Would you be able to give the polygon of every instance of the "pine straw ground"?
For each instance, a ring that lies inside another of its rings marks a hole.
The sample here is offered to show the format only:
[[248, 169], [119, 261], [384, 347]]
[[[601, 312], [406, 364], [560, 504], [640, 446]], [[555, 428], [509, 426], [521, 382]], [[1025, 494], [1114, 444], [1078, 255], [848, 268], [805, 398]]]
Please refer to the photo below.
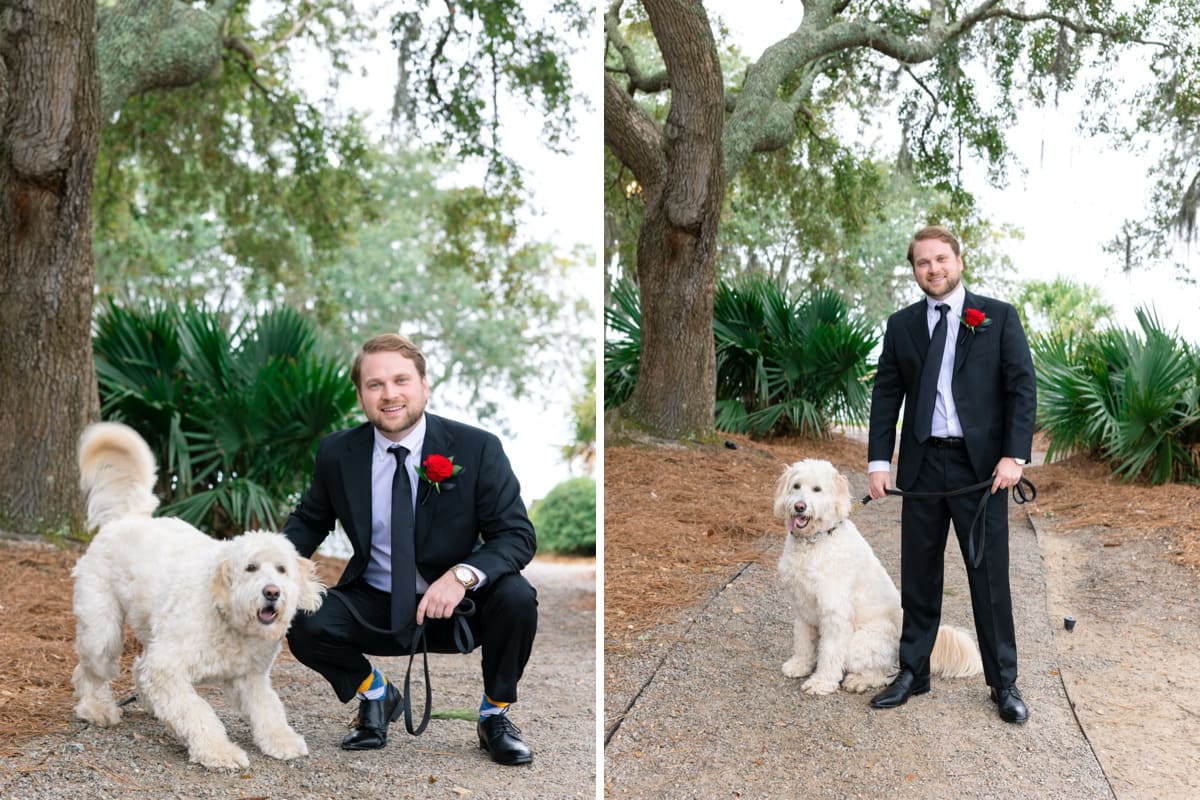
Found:
[[[613, 654], [634, 649], [640, 632], [671, 617], [672, 613], [709, 596], [743, 563], [761, 561], [782, 530], [771, 509], [774, 483], [785, 464], [807, 457], [828, 459], [846, 473], [862, 475], [866, 462], [866, 443], [840, 434], [821, 442], [798, 439], [759, 441], [729, 434], [716, 444], [685, 447], [675, 443], [610, 441], [604, 452], [604, 575], [605, 651]], [[1110, 478], [1102, 464], [1081, 455], [1049, 464], [1027, 468], [1025, 474], [1038, 488], [1038, 501], [1025, 507], [1036, 518], [1053, 519], [1058, 530], [1068, 531], [1093, 526], [1107, 528], [1111, 543], [1165, 533], [1174, 543], [1168, 557], [1194, 570], [1200, 569], [1200, 486], [1124, 484]], [[1045, 448], [1035, 441], [1035, 464]]]

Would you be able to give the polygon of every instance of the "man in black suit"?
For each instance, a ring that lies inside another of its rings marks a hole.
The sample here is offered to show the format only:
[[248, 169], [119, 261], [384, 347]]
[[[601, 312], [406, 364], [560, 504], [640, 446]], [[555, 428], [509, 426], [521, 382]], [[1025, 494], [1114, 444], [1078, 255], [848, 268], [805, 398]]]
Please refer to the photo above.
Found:
[[[309, 557], [339, 521], [354, 550], [349, 562], [318, 613], [297, 616], [287, 638], [295, 658], [326, 677], [342, 702], [360, 698], [356, 724], [341, 744], [347, 750], [376, 749], [386, 745], [387, 726], [402, 713], [402, 694], [364, 655], [396, 656], [409, 654], [416, 625], [424, 624], [429, 650], [456, 652], [456, 625], [466, 624], [482, 649], [483, 696], [477, 732], [480, 744], [498, 764], [529, 764], [532, 753], [506, 715], [531, 651], [537, 620], [536, 592], [521, 574], [535, 552], [535, 534], [520, 497], [519, 484], [495, 435], [424, 412], [429, 392], [423, 353], [408, 338], [386, 333], [363, 344], [350, 373], [367, 423], [323, 437], [319, 445], [311, 484], [282, 529], [301, 554]], [[466, 597], [473, 601], [474, 614], [454, 617]]]
[[1036, 404], [1034, 370], [1026, 337], [1012, 305], [965, 291], [960, 281], [963, 267], [958, 240], [945, 228], [934, 226], [917, 231], [907, 253], [915, 280], [927, 297], [889, 317], [877, 370], [870, 415], [868, 485], [870, 498], [882, 498], [890, 483], [890, 464], [902, 402], [904, 410], [896, 478], [899, 489], [916, 493], [947, 492], [991, 479], [986, 510], [986, 534], [979, 566], [969, 564], [967, 538], [980, 497], [975, 493], [944, 499], [904, 498], [902, 507], [901, 580], [903, 623], [899, 652], [900, 670], [893, 682], [870, 701], [874, 708], [891, 708], [929, 690], [929, 657], [940, 621], [945, 543], [952, 520], [965, 561], [984, 673], [1000, 715], [1006, 722], [1025, 723], [1029, 713], [1017, 688], [1017, 659], [1009, 580], [1007, 490], [1018, 482], [1030, 456]]

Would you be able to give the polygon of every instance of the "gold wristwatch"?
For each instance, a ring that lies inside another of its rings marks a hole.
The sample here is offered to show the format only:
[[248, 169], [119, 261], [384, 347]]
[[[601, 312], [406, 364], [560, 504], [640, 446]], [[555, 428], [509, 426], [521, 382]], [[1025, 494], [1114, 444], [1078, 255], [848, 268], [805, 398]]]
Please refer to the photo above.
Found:
[[451, 571], [454, 577], [465, 589], [469, 590], [477, 584], [478, 580], [475, 573], [468, 567], [462, 564], [458, 564], [453, 567]]

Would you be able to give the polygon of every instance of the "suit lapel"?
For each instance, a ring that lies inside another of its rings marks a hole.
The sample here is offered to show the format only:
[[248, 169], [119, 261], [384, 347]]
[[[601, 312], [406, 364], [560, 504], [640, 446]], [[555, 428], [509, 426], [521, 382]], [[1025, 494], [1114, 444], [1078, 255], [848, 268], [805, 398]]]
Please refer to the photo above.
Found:
[[[956, 374], [964, 363], [973, 342], [974, 336], [969, 328], [958, 319], [955, 323], [959, 330], [955, 354], [954, 374]], [[986, 308], [979, 298], [969, 292], [965, 292], [964, 296], [963, 313], [969, 308], [974, 308], [986, 312]]]
[[[438, 493], [432, 485], [418, 477], [418, 485], [415, 525], [415, 540], [419, 561], [421, 552], [428, 553], [428, 541], [434, 529], [435, 513], [438, 497]], [[422, 449], [422, 458], [436, 453], [447, 457], [453, 456], [453, 437], [439, 417], [426, 413], [426, 431]]]
[[352, 518], [353, 530], [346, 533], [354, 539], [356, 552], [369, 553], [371, 544], [372, 482], [371, 473], [374, 439], [372, 426], [368, 423], [359, 428], [350, 438], [341, 462], [341, 472], [344, 490]]
[[906, 324], [913, 346], [917, 353], [924, 355], [928, 352], [930, 341], [930, 335], [927, 318], [927, 302], [923, 299], [907, 308], [908, 316]]

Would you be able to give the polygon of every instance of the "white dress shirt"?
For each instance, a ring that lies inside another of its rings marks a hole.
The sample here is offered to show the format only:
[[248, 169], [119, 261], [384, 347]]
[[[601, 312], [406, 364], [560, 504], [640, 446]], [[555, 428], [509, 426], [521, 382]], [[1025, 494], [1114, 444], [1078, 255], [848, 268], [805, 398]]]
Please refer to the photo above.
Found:
[[[965, 289], [961, 283], [945, 299], [937, 300], [926, 296], [928, 330], [931, 337], [940, 315], [935, 306], [943, 302], [950, 307], [946, 315], [947, 335], [939, 373], [931, 427], [931, 436], [942, 438], [961, 438], [963, 434], [952, 392], [952, 378], [960, 324], [965, 300]], [[868, 472], [890, 472], [890, 460], [869, 461]]]

